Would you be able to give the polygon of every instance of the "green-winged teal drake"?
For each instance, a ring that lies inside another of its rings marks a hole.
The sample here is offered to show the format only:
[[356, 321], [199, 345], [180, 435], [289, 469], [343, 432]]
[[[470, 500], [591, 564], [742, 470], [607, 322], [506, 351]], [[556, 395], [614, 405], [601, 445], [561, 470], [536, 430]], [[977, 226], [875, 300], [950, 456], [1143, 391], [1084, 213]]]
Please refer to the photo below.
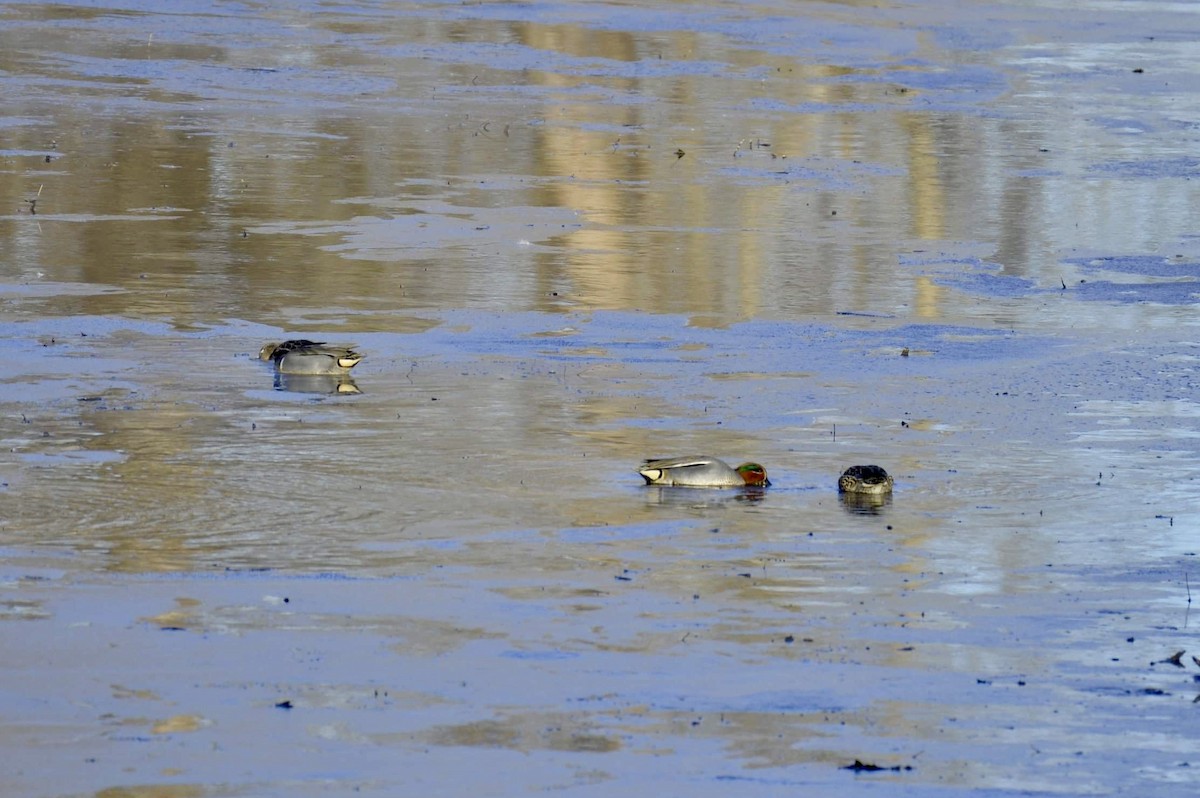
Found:
[[332, 345], [305, 339], [295, 339], [277, 343], [267, 343], [260, 349], [259, 356], [262, 361], [272, 361], [279, 372], [293, 374], [328, 375], [344, 375], [362, 360], [363, 356], [355, 351], [352, 346]]
[[649, 485], [665, 485], [685, 487], [702, 487], [723, 488], [752, 486], [763, 487], [770, 485], [765, 470], [761, 465], [751, 462], [744, 463], [734, 468], [718, 458], [707, 456], [689, 456], [664, 459], [649, 459], [637, 471]]

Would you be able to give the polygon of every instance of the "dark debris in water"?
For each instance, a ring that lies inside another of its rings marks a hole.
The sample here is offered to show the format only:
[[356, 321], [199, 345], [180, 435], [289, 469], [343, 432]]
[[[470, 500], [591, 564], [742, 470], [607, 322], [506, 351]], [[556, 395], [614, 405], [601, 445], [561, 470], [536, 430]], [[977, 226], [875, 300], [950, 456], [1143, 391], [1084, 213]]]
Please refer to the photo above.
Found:
[[852, 764], [841, 766], [841, 769], [856, 772], [893, 772], [912, 771], [913, 767], [910, 765], [883, 766], [872, 763], [865, 762], [856, 758]]
[[1152, 662], [1151, 665], [1162, 664], [1169, 664], [1181, 668], [1185, 667], [1181, 659], [1185, 652], [1184, 650], [1179, 650], [1169, 657], [1155, 662]]

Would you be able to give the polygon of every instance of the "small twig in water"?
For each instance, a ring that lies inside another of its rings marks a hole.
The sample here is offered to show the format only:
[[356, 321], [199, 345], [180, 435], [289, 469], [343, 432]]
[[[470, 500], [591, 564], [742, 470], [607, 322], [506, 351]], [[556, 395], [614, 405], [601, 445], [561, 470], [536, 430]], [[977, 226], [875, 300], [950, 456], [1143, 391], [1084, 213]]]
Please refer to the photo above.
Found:
[[1181, 658], [1185, 651], [1180, 649], [1171, 656], [1154, 664], [1170, 664], [1181, 668], [1185, 667], [1181, 661]]

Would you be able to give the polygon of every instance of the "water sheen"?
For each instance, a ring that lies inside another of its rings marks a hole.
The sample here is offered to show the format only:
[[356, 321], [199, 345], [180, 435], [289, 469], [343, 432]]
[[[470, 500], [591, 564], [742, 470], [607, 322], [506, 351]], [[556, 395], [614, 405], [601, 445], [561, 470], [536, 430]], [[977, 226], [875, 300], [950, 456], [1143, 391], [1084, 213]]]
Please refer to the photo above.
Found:
[[[917, 796], [1183, 794], [1197, 789], [1190, 593], [1200, 520], [1197, 407], [1198, 161], [1184, 146], [1200, 114], [1194, 52], [1200, 20], [1181, 4], [909, 2], [387, 3], [45, 3], [0, 1], [0, 621], [7, 644], [0, 655], [0, 783], [25, 796], [520, 794], [824, 794]], [[646, 488], [635, 473], [641, 459], [698, 453], [764, 463], [774, 486], [764, 492]], [[366, 356], [349, 382], [282, 378], [256, 357], [262, 342], [292, 337], [356, 344]], [[896, 476], [896, 494], [878, 506], [840, 500], [835, 478], [846, 466], [873, 462]]]

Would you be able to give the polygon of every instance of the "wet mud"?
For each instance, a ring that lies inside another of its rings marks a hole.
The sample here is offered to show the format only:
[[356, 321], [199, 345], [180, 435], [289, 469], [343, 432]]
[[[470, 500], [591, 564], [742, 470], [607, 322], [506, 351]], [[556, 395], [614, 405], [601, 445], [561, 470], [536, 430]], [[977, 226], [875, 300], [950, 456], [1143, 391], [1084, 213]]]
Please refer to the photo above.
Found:
[[[1007, 796], [1195, 793], [1200, 663], [1191, 611], [1199, 521], [1196, 164], [1178, 149], [1200, 115], [1190, 48], [1200, 28], [1184, 10], [1135, 2], [1064, 9], [977, 3], [778, 5], [768, 3], [223, 5], [166, 14], [155, 5], [0, 3], [0, 607], [0, 793], [42, 797], [470, 794]], [[643, 459], [697, 453], [766, 465], [771, 488], [730, 490], [647, 487], [635, 471]], [[366, 358], [346, 376], [276, 374], [258, 347], [288, 337], [353, 344]], [[838, 496], [837, 478], [848, 465], [881, 464], [896, 480], [888, 497]]]

